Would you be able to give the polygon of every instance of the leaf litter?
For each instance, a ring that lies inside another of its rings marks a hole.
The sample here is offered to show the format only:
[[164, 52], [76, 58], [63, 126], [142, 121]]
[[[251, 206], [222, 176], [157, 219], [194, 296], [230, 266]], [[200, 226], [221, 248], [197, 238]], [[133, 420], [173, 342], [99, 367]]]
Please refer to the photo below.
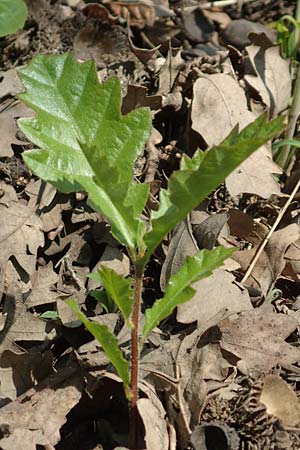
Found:
[[[98, 5], [71, 1], [51, 3], [28, 0], [30, 14], [27, 29], [4, 39], [0, 65], [0, 160], [1, 256], [0, 260], [1, 316], [0, 397], [1, 449], [35, 449], [37, 445], [57, 449], [86, 448], [87, 435], [92, 448], [126, 447], [127, 415], [120, 382], [99, 345], [76, 319], [65, 302], [71, 295], [94, 321], [109, 325], [121, 339], [124, 353], [128, 353], [129, 331], [115, 311], [108, 311], [90, 294], [94, 291], [104, 294], [101, 284], [86, 277], [103, 265], [126, 277], [131, 271], [128, 257], [112, 236], [104, 217], [89, 207], [84, 194], [60, 194], [48, 184], [44, 185], [27, 171], [20, 154], [31, 146], [17, 127], [16, 118], [32, 116], [32, 112], [16, 96], [22, 88], [16, 69], [38, 52], [61, 53], [69, 48], [81, 60], [95, 59], [101, 82], [115, 75], [122, 80], [123, 114], [141, 106], [149, 106], [152, 112], [153, 130], [144, 155], [136, 163], [135, 175], [139, 181], [151, 183], [151, 196], [146, 206], [157, 209], [158, 194], [185, 153], [191, 156], [198, 147], [203, 151], [220, 142], [234, 127], [244, 128], [264, 109], [274, 118], [287, 108], [291, 90], [290, 62], [283, 59], [268, 29], [256, 22], [258, 11], [250, 13], [246, 4], [242, 11], [255, 21], [243, 26], [244, 37], [233, 28], [239, 26], [234, 9], [212, 11], [186, 4], [181, 11], [168, 2], [104, 2]], [[141, 448], [154, 449], [188, 448], [190, 440], [196, 449], [204, 435], [209, 443], [208, 425], [222, 428], [224, 435], [232, 435], [231, 448], [240, 440], [244, 449], [299, 448], [298, 434], [291, 429], [299, 426], [299, 405], [296, 397], [300, 355], [298, 347], [299, 245], [298, 204], [292, 204], [281, 227], [274, 233], [246, 283], [240, 282], [253, 256], [276, 218], [284, 196], [284, 187], [277, 180], [282, 170], [273, 162], [271, 148], [267, 143], [229, 176], [224, 183], [168, 236], [149, 264], [144, 289], [145, 308], [161, 295], [170, 276], [175, 275], [186, 256], [191, 256], [200, 248], [212, 248], [220, 244], [238, 248], [228, 263], [208, 278], [195, 282], [196, 295], [149, 335], [141, 361], [139, 413], [146, 433], [141, 437]], [[253, 423], [251, 401], [264, 412], [259, 425]], [[275, 396], [273, 385], [288, 399], [283, 406]], [[91, 434], [87, 431], [96, 416], [97, 426]], [[280, 297], [274, 300], [271, 294], [280, 289]], [[279, 437], [279, 431], [285, 434], [285, 445]], [[226, 49], [228, 43], [240, 52]], [[254, 34], [245, 34], [248, 25]], [[75, 432], [79, 425], [84, 435]]]

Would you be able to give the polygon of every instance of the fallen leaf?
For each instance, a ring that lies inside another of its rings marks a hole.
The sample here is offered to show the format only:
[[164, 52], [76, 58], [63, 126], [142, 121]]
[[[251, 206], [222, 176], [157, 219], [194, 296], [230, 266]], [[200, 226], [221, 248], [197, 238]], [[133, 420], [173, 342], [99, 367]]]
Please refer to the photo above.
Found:
[[271, 148], [268, 144], [265, 144], [248, 158], [235, 170], [226, 178], [226, 187], [232, 196], [236, 196], [242, 193], [252, 193], [264, 198], [268, 198], [273, 194], [279, 194], [280, 190], [279, 186], [273, 175], [274, 174], [281, 174], [282, 171], [277, 164], [273, 162]]
[[[34, 208], [31, 208], [22, 203], [19, 203], [13, 187], [1, 182], [1, 189], [5, 192], [0, 201], [0, 213], [2, 220], [2, 225], [0, 231], [0, 264], [5, 276], [6, 265], [11, 257], [17, 272], [23, 269], [26, 273], [25, 282], [28, 282], [36, 269], [36, 260], [38, 248], [44, 246], [44, 237], [42, 231], [42, 223]], [[16, 280], [19, 278], [16, 273]]]
[[191, 226], [188, 218], [186, 220], [177, 225], [172, 234], [172, 237], [170, 242], [165, 260], [163, 264], [161, 272], [160, 284], [163, 291], [170, 277], [178, 271], [187, 256], [192, 256], [199, 250], [192, 232]]
[[54, 286], [57, 282], [59, 278], [58, 273], [54, 272], [52, 262], [51, 262], [46, 266], [42, 266], [38, 267], [37, 272], [33, 275], [32, 284], [32, 291], [27, 300], [27, 307], [29, 308], [40, 305], [53, 303], [57, 301], [58, 294]]
[[15, 400], [17, 396], [22, 394], [50, 374], [53, 369], [53, 356], [51, 351], [47, 351], [44, 353], [37, 352], [29, 353], [24, 352], [19, 354], [15, 353], [10, 350], [4, 350], [0, 357], [0, 395], [1, 399], [6, 399]]
[[[260, 288], [265, 297], [273, 287], [275, 282], [282, 272], [286, 263], [284, 257], [288, 247], [299, 239], [299, 227], [295, 224], [291, 224], [284, 228], [273, 233], [266, 246], [259, 258], [251, 273], [251, 277], [248, 281], [248, 285], [253, 285]], [[258, 247], [257, 246], [249, 250], [240, 251], [233, 254], [231, 257], [241, 265], [241, 269], [245, 272], [257, 251]]]
[[162, 95], [153, 95], [147, 96], [147, 88], [143, 86], [137, 85], [129, 84], [127, 88], [127, 93], [122, 102], [122, 114], [127, 114], [133, 110], [139, 107], [148, 107], [154, 111], [160, 110], [162, 106]]
[[300, 280], [299, 279], [300, 273], [300, 239], [298, 239], [298, 240], [292, 243], [288, 248], [284, 256], [287, 265], [289, 265], [293, 273], [296, 277], [296, 281]]
[[[120, 275], [124, 277], [128, 276], [130, 272], [130, 262], [128, 256], [122, 252], [116, 247], [112, 247], [107, 245], [101, 257], [98, 262], [93, 269], [92, 272], [93, 274], [95, 272], [102, 266], [112, 269]], [[89, 279], [88, 284], [88, 289], [91, 290], [95, 289], [100, 286], [99, 282], [93, 279]]]
[[146, 393], [148, 398], [140, 398], [137, 402], [137, 408], [145, 429], [145, 441], [147, 450], [169, 450], [169, 443], [167, 425], [165, 417], [166, 413], [161, 402], [156, 394], [152, 391], [152, 387], [145, 382], [141, 383], [143, 387], [143, 393]]
[[203, 249], [205, 248], [209, 250], [213, 249], [219, 236], [221, 232], [225, 227], [229, 217], [227, 213], [220, 213], [218, 214], [211, 215], [205, 219], [200, 223], [193, 225], [193, 234], [196, 240], [199, 249]]
[[159, 86], [157, 94], [161, 94], [165, 95], [172, 91], [173, 86], [181, 68], [184, 66], [184, 61], [181, 56], [181, 49], [170, 49], [166, 58], [159, 72]]
[[233, 275], [223, 269], [217, 269], [211, 276], [193, 284], [193, 288], [196, 289], [195, 295], [189, 302], [181, 304], [177, 308], [177, 320], [181, 323], [189, 323], [197, 321], [199, 326], [204, 326], [205, 323], [220, 311], [225, 308], [231, 313], [235, 313], [253, 309], [248, 292], [248, 291], [237, 284]]
[[1, 441], [1, 450], [8, 450], [17, 449], [28, 450], [36, 450], [37, 446], [56, 445], [60, 439], [60, 430], [62, 426], [66, 421], [66, 417], [70, 410], [80, 401], [82, 386], [82, 376], [79, 370], [74, 375], [74, 368], [58, 372], [35, 387], [26, 392], [14, 401], [5, 406], [0, 409], [0, 423], [1, 429], [6, 429]]
[[300, 358], [300, 350], [285, 341], [298, 326], [298, 321], [294, 317], [274, 312], [271, 307], [260, 307], [241, 314], [238, 318], [232, 319], [226, 319], [218, 323], [218, 327], [221, 333], [220, 345], [222, 349], [238, 358], [237, 367], [244, 374], [249, 375], [252, 370], [268, 373], [274, 366], [279, 365], [283, 367], [297, 362]]
[[26, 304], [24, 304], [21, 292], [17, 289], [16, 285], [13, 284], [8, 287], [6, 295], [4, 297], [4, 310], [7, 314], [5, 323], [0, 335], [1, 350], [2, 352], [6, 349], [12, 350], [14, 352], [22, 353], [22, 352], [17, 344], [22, 341], [29, 342], [42, 342], [45, 340], [50, 340], [56, 336], [56, 331], [53, 325], [46, 322], [35, 316], [27, 310]]
[[9, 95], [14, 96], [20, 93], [24, 90], [23, 86], [18, 76], [17, 70], [15, 69], [11, 69], [3, 72], [1, 70], [0, 75], [0, 99], [7, 97]]
[[[248, 110], [246, 97], [244, 91], [240, 86], [237, 81], [230, 76], [225, 74], [202, 75], [194, 84], [194, 95], [191, 114], [192, 128], [200, 134], [210, 147], [219, 143], [229, 134], [236, 125], [239, 125], [239, 129], [243, 129], [247, 125], [255, 120], [255, 114]], [[270, 147], [266, 144], [260, 148], [248, 158], [226, 178], [226, 185], [231, 195], [235, 196], [241, 193], [251, 193], [259, 195], [264, 198], [268, 198], [272, 194], [278, 194], [280, 191], [279, 187], [273, 176], [274, 173], [281, 173], [281, 169], [272, 161], [272, 156]], [[211, 111], [214, 110], [214, 118], [212, 121]]]
[[255, 71], [256, 76], [249, 75], [245, 75], [245, 79], [260, 95], [263, 101], [270, 111], [270, 117], [274, 117], [287, 108], [291, 97], [291, 88], [292, 82], [290, 70], [290, 60], [283, 58], [280, 54], [280, 45], [275, 46], [269, 41], [265, 39], [261, 39], [259, 35], [249, 35], [253, 44], [246, 48], [250, 61]]

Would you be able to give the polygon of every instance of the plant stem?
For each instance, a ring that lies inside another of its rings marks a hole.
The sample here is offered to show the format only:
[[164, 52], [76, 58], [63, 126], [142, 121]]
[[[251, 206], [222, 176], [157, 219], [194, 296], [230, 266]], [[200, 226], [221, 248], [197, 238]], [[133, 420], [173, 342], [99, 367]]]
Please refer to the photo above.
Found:
[[130, 423], [129, 444], [130, 450], [137, 450], [138, 428], [137, 430], [138, 416], [137, 404], [138, 396], [138, 380], [139, 358], [139, 319], [141, 303], [142, 286], [143, 278], [144, 266], [140, 266], [136, 263], [135, 268], [135, 276], [134, 299], [134, 304], [132, 318], [133, 327], [131, 333], [131, 381], [130, 392], [131, 396], [130, 401]]
[[[292, 104], [288, 123], [285, 135], [285, 139], [289, 140], [293, 139], [297, 122], [298, 117], [300, 113], [300, 70], [298, 66], [297, 76], [294, 89]], [[276, 158], [276, 163], [286, 170], [288, 166], [291, 168], [291, 164], [289, 164], [291, 159], [290, 150], [291, 145], [285, 145], [280, 152], [277, 159]]]
[[[297, 75], [294, 88], [293, 97], [289, 118], [288, 124], [286, 129], [285, 138], [289, 140], [293, 139], [296, 127], [297, 122], [300, 112], [300, 66], [298, 66], [297, 71]], [[288, 145], [283, 146], [275, 162], [286, 171], [288, 176], [291, 171], [294, 163], [294, 152], [291, 151], [291, 147], [288, 143]], [[298, 23], [300, 20], [300, 0], [297, 0], [297, 4], [296, 8], [295, 19]], [[299, 28], [296, 28], [296, 47], [298, 48], [300, 36]]]

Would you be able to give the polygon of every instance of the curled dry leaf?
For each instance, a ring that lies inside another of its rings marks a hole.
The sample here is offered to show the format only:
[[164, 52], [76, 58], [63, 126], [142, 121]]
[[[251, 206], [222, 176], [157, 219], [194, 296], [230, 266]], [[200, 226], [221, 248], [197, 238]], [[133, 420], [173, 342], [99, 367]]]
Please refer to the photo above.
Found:
[[16, 273], [22, 271], [26, 271], [22, 278], [23, 283], [28, 283], [36, 268], [36, 260], [38, 248], [44, 246], [44, 237], [42, 231], [42, 223], [40, 219], [36, 214], [35, 209], [25, 205], [19, 202], [13, 187], [1, 182], [1, 188], [4, 194], [1, 198], [0, 207], [0, 213], [2, 220], [2, 225], [0, 229], [0, 264], [3, 277], [5, 275], [6, 265], [11, 257], [16, 271], [15, 282], [22, 277]]
[[287, 108], [291, 97], [291, 87], [292, 81], [290, 71], [290, 61], [283, 58], [280, 54], [280, 45], [275, 45], [262, 35], [250, 35], [253, 44], [246, 48], [248, 55], [256, 75], [246, 75], [245, 78], [248, 84], [252, 86], [260, 95], [263, 101], [270, 111], [270, 116], [274, 117]]
[[286, 270], [284, 270], [284, 275], [289, 276], [293, 275], [292, 276], [296, 281], [300, 281], [300, 239], [298, 239], [298, 240], [292, 243], [287, 250], [284, 257], [286, 262]]
[[129, 84], [127, 88], [127, 93], [122, 102], [122, 114], [126, 114], [135, 109], [139, 107], [144, 107], [142, 106], [148, 107], [152, 110], [157, 110], [161, 109], [162, 103], [162, 95], [155, 95], [147, 96], [147, 88], [143, 86]]
[[120, 18], [129, 21], [130, 25], [142, 28], [146, 25], [150, 26], [153, 25], [155, 18], [155, 8], [149, 3], [140, 1], [132, 3], [130, 2], [119, 2], [107, 0], [101, 5], [96, 3], [87, 4], [83, 9], [84, 13], [90, 17], [94, 17], [110, 23], [115, 23]]
[[86, 5], [85, 5], [82, 10], [85, 15], [89, 18], [95, 18], [102, 22], [107, 22], [111, 24], [113, 24], [117, 22], [118, 21], [118, 17], [114, 15], [110, 14], [109, 10], [103, 5], [96, 3], [90, 3]]
[[271, 414], [279, 418], [283, 425], [287, 427], [294, 427], [300, 424], [300, 406], [298, 397], [289, 384], [280, 377], [276, 375], [269, 375], [265, 377], [262, 390], [260, 397], [260, 402], [264, 404], [268, 414]]
[[185, 65], [181, 55], [181, 48], [179, 49], [170, 49], [166, 58], [159, 72], [159, 88], [156, 94], [163, 94], [165, 95], [172, 91], [173, 86], [181, 68]]
[[28, 308], [34, 307], [34, 306], [52, 303], [56, 302], [58, 295], [54, 286], [57, 282], [59, 278], [57, 273], [54, 272], [52, 262], [50, 262], [47, 266], [43, 266], [39, 267], [36, 273], [34, 274], [32, 282], [32, 291], [26, 303]]
[[[255, 114], [248, 110], [246, 97], [244, 92], [236, 80], [229, 75], [223, 74], [203, 75], [194, 83], [194, 95], [191, 114], [192, 128], [200, 134], [210, 147], [221, 142], [232, 130], [237, 124], [240, 130], [255, 120]], [[259, 149], [248, 158], [226, 178], [226, 185], [231, 195], [235, 196], [241, 193], [252, 193], [267, 198], [272, 194], [276, 194], [280, 192], [279, 187], [273, 176], [274, 173], [281, 173], [281, 169], [272, 161], [272, 156], [270, 147], [266, 144]], [[212, 120], [211, 110], [214, 110], [214, 119]]]
[[[284, 228], [275, 232], [274, 232], [257, 262], [251, 274], [250, 282], [254, 287], [259, 287], [265, 297], [269, 293], [277, 279], [281, 275], [286, 263], [285, 254], [289, 246], [299, 239], [299, 227], [295, 224], [291, 224]], [[259, 246], [256, 246], [250, 250], [246, 250], [237, 252], [231, 257], [241, 265], [241, 269], [245, 272], [249, 266], [251, 261], [256, 253]]]

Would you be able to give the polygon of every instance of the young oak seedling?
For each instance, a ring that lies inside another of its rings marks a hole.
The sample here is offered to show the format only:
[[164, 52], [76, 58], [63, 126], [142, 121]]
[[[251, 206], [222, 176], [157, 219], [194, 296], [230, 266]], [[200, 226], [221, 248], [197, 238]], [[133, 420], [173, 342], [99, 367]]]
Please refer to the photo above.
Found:
[[192, 257], [187, 258], [178, 272], [170, 278], [163, 297], [146, 310], [144, 330], [138, 330], [144, 269], [154, 251], [168, 233], [181, 221], [246, 158], [264, 143], [282, 130], [282, 119], [278, 118], [267, 124], [265, 114], [239, 133], [235, 128], [222, 143], [205, 152], [198, 151], [193, 158], [183, 156], [180, 170], [173, 173], [169, 180], [168, 189], [161, 189], [159, 209], [151, 212], [147, 220], [141, 218], [149, 195], [149, 185], [133, 182], [133, 166], [138, 156], [143, 150], [151, 128], [151, 118], [149, 109], [140, 108], [124, 116], [120, 115], [121, 93], [120, 82], [114, 78], [103, 84], [98, 83], [94, 62], [90, 61], [81, 64], [75, 61], [69, 53], [58, 56], [38, 56], [25, 68], [20, 71], [20, 77], [27, 91], [19, 96], [28, 105], [37, 112], [36, 117], [19, 120], [19, 126], [31, 141], [40, 148], [24, 152], [24, 160], [33, 173], [65, 193], [79, 190], [88, 192], [89, 203], [96, 210], [105, 215], [111, 226], [113, 236], [126, 247], [134, 268], [134, 277], [125, 279], [110, 269], [102, 268], [93, 276], [100, 280], [108, 295], [117, 305], [131, 331], [131, 364], [124, 358], [117, 339], [108, 327], [89, 320], [80, 309], [75, 300], [68, 300], [69, 304], [86, 327], [99, 342], [121, 378], [130, 404], [130, 449], [137, 449], [137, 409], [139, 352], [148, 334], [180, 304], [192, 298], [195, 292], [191, 285], [198, 280], [208, 276], [232, 254], [232, 250], [219, 247], [210, 251], [202, 250]]

